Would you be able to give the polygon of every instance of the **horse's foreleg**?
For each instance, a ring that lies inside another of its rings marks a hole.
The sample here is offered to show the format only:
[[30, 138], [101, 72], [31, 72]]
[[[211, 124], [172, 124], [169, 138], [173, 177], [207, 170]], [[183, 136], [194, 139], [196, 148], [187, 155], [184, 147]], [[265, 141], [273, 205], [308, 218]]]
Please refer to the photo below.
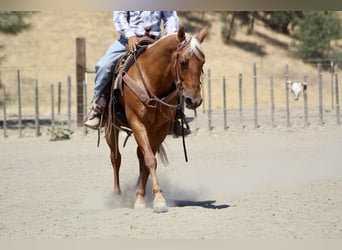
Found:
[[145, 202], [144, 197], [146, 193], [146, 186], [149, 174], [149, 173], [147, 170], [144, 160], [144, 156], [138, 146], [137, 148], [137, 156], [139, 160], [139, 178], [137, 187], [136, 196], [135, 208], [145, 208]]
[[137, 191], [137, 201], [138, 203], [145, 193], [146, 181], [147, 181], [148, 173], [151, 175], [152, 185], [152, 190], [154, 197], [153, 203], [153, 207], [155, 212], [165, 212], [168, 210], [165, 199], [162, 194], [162, 190], [159, 184], [156, 172], [157, 165], [157, 161], [155, 155], [157, 149], [153, 151], [151, 147], [149, 137], [148, 139], [147, 133], [145, 129], [140, 129], [139, 132], [134, 132], [135, 138], [139, 146], [138, 153], [140, 164], [140, 169], [141, 167], [140, 173], [139, 184]]
[[151, 150], [150, 152], [146, 152], [143, 154], [144, 158], [144, 162], [147, 169], [151, 176], [152, 184], [152, 192], [154, 196], [153, 204], [153, 208], [155, 212], [165, 212], [168, 210], [167, 205], [162, 193], [162, 189], [161, 188], [158, 180], [156, 171], [157, 165], [157, 161], [155, 155]]

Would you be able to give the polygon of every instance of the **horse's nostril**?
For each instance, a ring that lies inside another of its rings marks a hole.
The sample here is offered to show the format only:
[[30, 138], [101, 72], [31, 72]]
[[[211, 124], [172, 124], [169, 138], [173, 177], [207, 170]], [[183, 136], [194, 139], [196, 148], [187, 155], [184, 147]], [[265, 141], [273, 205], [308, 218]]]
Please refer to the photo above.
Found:
[[187, 105], [191, 105], [192, 103], [192, 99], [188, 97], [185, 99], [185, 101]]

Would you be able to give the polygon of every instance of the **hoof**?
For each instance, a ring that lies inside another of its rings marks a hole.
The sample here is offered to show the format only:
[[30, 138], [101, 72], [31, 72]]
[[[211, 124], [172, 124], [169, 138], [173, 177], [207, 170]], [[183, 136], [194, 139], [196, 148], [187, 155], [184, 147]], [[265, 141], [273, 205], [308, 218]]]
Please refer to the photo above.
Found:
[[146, 207], [145, 203], [135, 203], [134, 205], [134, 209], [145, 209]]
[[146, 208], [144, 197], [141, 195], [137, 195], [136, 200], [134, 205], [134, 209], [142, 209]]
[[168, 208], [165, 202], [154, 202], [153, 204], [153, 208], [154, 212], [159, 213], [167, 212], [168, 210]]

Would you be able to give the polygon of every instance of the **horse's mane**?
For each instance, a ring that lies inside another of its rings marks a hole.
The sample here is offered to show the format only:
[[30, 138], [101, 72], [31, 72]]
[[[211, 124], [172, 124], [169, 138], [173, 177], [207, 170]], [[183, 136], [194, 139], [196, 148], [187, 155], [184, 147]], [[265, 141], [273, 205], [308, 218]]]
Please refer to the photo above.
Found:
[[[204, 61], [205, 61], [205, 58], [203, 50], [201, 44], [196, 37], [188, 33], [185, 33], [185, 39], [180, 45], [181, 48], [190, 42], [189, 50], [188, 52], [190, 57], [194, 54], [199, 60]], [[161, 38], [156, 42], [150, 45], [149, 45], [147, 49], [154, 46], [165, 39], [166, 39], [172, 36], [177, 36], [177, 33], [173, 33], [175, 34], [169, 34]]]

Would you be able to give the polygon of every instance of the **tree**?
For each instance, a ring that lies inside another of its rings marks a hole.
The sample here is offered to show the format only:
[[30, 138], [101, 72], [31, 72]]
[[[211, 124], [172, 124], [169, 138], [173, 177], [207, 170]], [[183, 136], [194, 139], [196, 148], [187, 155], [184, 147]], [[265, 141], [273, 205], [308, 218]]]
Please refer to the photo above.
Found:
[[341, 38], [342, 34], [341, 21], [335, 12], [327, 11], [310, 11], [308, 12], [304, 12], [304, 17], [299, 22], [298, 28], [294, 34], [298, 38], [300, 42], [292, 44], [293, 52], [294, 55], [301, 58], [305, 60], [312, 59], [327, 59], [332, 56], [331, 49], [331, 41]]
[[0, 31], [1, 33], [15, 35], [31, 27], [30, 23], [25, 22], [25, 17], [29, 16], [33, 13], [32, 12], [14, 11], [0, 11]]
[[[230, 42], [230, 41], [235, 34], [236, 31], [235, 26], [235, 20], [237, 12], [221, 12], [220, 15], [221, 21], [223, 22], [223, 26], [221, 30], [221, 34], [224, 41], [226, 42]], [[230, 21], [229, 19], [230, 13], [231, 15]], [[229, 22], [229, 26], [225, 24]]]
[[284, 34], [289, 35], [292, 28], [297, 25], [299, 20], [303, 17], [303, 12], [301, 11], [266, 11], [262, 17], [261, 18], [261, 19], [267, 26], [276, 31]]
[[234, 11], [230, 12], [224, 11], [220, 13], [220, 18], [223, 23], [222, 29], [221, 30], [221, 34], [223, 39], [225, 43], [229, 43], [232, 40], [236, 33], [238, 28], [236, 24], [236, 23], [237, 18], [240, 22], [240, 26], [248, 26], [247, 33], [247, 34], [251, 34], [253, 32], [254, 26], [254, 21], [256, 17], [257, 13], [256, 11], [248, 12], [250, 11]]
[[[0, 33], [2, 33], [8, 35], [16, 35], [25, 30], [30, 28], [32, 24], [25, 22], [25, 17], [29, 16], [34, 12], [13, 11], [0, 11]], [[0, 50], [4, 47], [1, 43], [0, 45]], [[3, 60], [3, 56], [0, 56], [0, 63], [2, 58]]]

